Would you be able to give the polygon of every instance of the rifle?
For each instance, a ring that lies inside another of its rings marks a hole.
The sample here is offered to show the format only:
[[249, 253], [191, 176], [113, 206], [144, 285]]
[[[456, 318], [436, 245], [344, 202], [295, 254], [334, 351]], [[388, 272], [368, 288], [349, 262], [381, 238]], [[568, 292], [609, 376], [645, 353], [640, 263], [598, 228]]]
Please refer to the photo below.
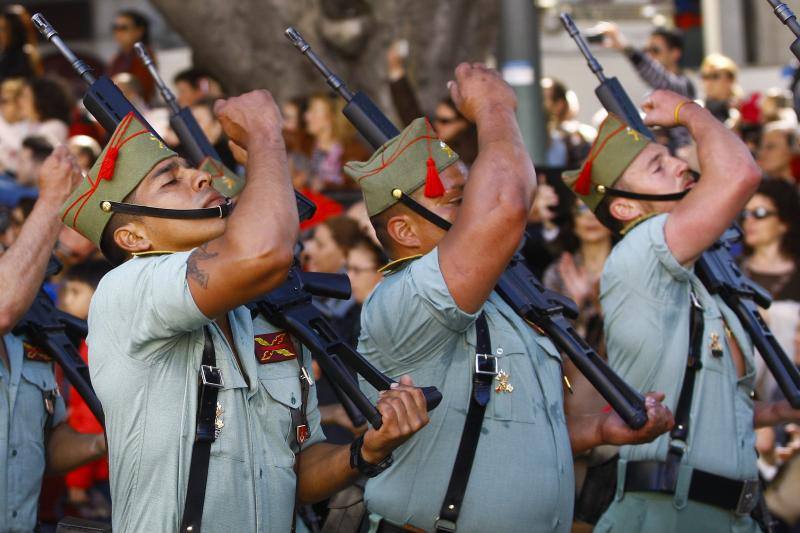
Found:
[[[75, 347], [87, 334], [86, 322], [56, 308], [47, 293], [41, 288], [31, 306], [13, 329], [14, 334], [21, 337], [28, 343], [41, 350], [60, 365], [67, 379], [82, 398], [100, 424], [104, 426], [104, 413], [100, 402], [95, 393], [91, 383], [88, 368]], [[60, 270], [61, 266], [57, 259], [52, 257], [48, 266], [46, 276], [52, 276]]]
[[797, 38], [790, 46], [790, 50], [800, 61], [800, 22], [798, 22], [795, 15], [788, 5], [778, 0], [768, 0], [769, 4], [774, 8], [774, 12], [781, 22], [789, 28]]
[[[528, 269], [522, 256], [516, 253], [494, 289], [512, 309], [527, 322], [545, 333], [562, 352], [566, 353], [602, 396], [629, 426], [635, 429], [641, 428], [648, 420], [643, 396], [623, 381], [577, 333], [567, 317], [573, 318], [577, 316], [577, 308], [571, 300], [544, 287], [538, 278]], [[296, 29], [289, 28], [284, 32], [294, 46], [309, 59], [322, 74], [329, 86], [348, 102], [344, 113], [375, 150], [400, 132], [364, 93], [353, 94], [313, 51]]]
[[[106, 76], [95, 78], [90, 67], [76, 56], [41, 13], [37, 13], [30, 18], [38, 31], [48, 40], [53, 43], [62, 55], [69, 61], [73, 68], [88, 85], [82, 101], [87, 109], [106, 131], [113, 132], [117, 125], [128, 113], [132, 112], [158, 139], [163, 140], [125, 96], [111, 79]], [[166, 91], [177, 109], [177, 116], [174, 108], [170, 106], [171, 115], [170, 124], [178, 135], [191, 163], [197, 167], [209, 156], [219, 163], [219, 156], [210, 144], [192, 115], [190, 110], [178, 108], [174, 96], [159, 77], [149, 57], [151, 66], [148, 66], [162, 94]], [[299, 219], [303, 221], [312, 217], [316, 209], [315, 204], [295, 190]], [[170, 101], [164, 96], [169, 106]]]
[[[339, 335], [324, 315], [311, 302], [313, 294], [344, 299], [349, 297], [349, 281], [346, 276], [333, 274], [307, 274], [300, 271], [296, 265], [290, 269], [286, 282], [261, 299], [248, 305], [250, 309], [262, 313], [265, 319], [275, 325], [286, 329], [308, 347], [333, 385], [342, 403], [356, 426], [362, 425], [364, 418], [377, 430], [382, 424], [381, 415], [361, 391], [344, 366], [345, 363], [364, 377], [366, 381], [379, 390], [388, 390], [394, 382], [371, 365]], [[90, 71], [84, 63], [77, 59], [40, 13], [34, 16], [37, 27], [64, 53], [80, 73]], [[109, 79], [111, 86], [121, 99], [117, 101], [117, 113], [106, 113], [109, 123], [102, 126], [112, 132], [120, 121], [133, 107]], [[434, 408], [442, 401], [441, 393], [434, 387], [421, 387], [429, 410]], [[140, 116], [142, 123], [152, 131], [152, 127]], [[126, 111], [119, 115], [124, 106]]]
[[[794, 408], [800, 408], [800, 373], [781, 347], [757, 310], [758, 305], [766, 309], [771, 304], [771, 298], [765, 290], [743, 275], [730, 251], [732, 244], [741, 240], [741, 230], [734, 224], [720, 239], [701, 255], [695, 265], [695, 272], [710, 294], [718, 294], [737, 316], [787, 399]], [[600, 87], [597, 93], [604, 107], [611, 113], [620, 108], [624, 112], [619, 115], [630, 127], [652, 139], [652, 134], [642, 121], [631, 99], [618, 82], [603, 92], [608, 104], [601, 96]], [[602, 75], [602, 71], [569, 14], [561, 13], [561, 21], [591, 66], [596, 65], [599, 69], [592, 68], [602, 85], [609, 81]], [[628, 122], [628, 116], [637, 118]]]

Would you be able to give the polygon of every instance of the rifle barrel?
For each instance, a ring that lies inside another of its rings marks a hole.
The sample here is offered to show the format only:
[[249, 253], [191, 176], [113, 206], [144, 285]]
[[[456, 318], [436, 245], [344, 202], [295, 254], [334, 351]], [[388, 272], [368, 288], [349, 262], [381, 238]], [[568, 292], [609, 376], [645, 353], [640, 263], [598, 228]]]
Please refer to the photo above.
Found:
[[311, 48], [299, 32], [294, 27], [290, 27], [285, 30], [285, 35], [300, 52], [305, 55], [320, 72], [324, 77], [329, 87], [341, 96], [349, 103], [353, 97], [352, 93], [341, 79], [335, 75]]
[[773, 8], [775, 14], [783, 24], [784, 24], [800, 39], [800, 23], [791, 9], [787, 4], [778, 0], [767, 0]]
[[562, 12], [560, 16], [562, 23], [570, 37], [574, 40], [579, 49], [586, 59], [590, 69], [598, 78], [601, 83], [604, 83], [607, 79], [600, 64], [594, 56], [589, 47], [589, 46], [572, 18], [569, 14]]
[[96, 80], [91, 69], [84, 61], [80, 60], [66, 44], [56, 31], [44, 17], [41, 13], [37, 13], [32, 16], [31, 20], [38, 31], [59, 50], [59, 51], [70, 63], [73, 68], [87, 84], [92, 85]]
[[162, 97], [172, 113], [176, 114], [180, 112], [180, 107], [178, 104], [175, 96], [163, 80], [152, 58], [141, 41], [137, 43], [133, 46], [137, 54], [147, 68], [155, 82]]

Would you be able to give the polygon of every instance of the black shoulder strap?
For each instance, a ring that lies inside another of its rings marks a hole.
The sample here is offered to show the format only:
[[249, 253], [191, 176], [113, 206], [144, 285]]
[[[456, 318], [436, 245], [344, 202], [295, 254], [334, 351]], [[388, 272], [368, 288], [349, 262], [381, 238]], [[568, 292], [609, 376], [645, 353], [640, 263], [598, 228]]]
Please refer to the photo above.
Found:
[[293, 533], [296, 531], [296, 522], [298, 513], [301, 509], [299, 494], [300, 454], [303, 445], [305, 441], [310, 435], [310, 429], [308, 425], [307, 412], [307, 405], [311, 382], [311, 378], [304, 365], [303, 354], [302, 346], [297, 355], [297, 359], [299, 367], [299, 380], [301, 391], [301, 402], [299, 408], [290, 408], [292, 424], [295, 433], [296, 447], [294, 468], [296, 480], [295, 491], [295, 503], [291, 531]]
[[467, 486], [477, 447], [485, 411], [491, 395], [491, 385], [498, 371], [496, 358], [492, 354], [490, 335], [485, 313], [482, 312], [476, 320], [476, 352], [472, 391], [464, 427], [446, 494], [435, 524], [436, 533], [450, 533], [454, 532]]
[[679, 462], [684, 452], [689, 433], [689, 420], [695, 383], [696, 373], [702, 366], [701, 360], [704, 323], [703, 310], [693, 290], [690, 293], [690, 324], [688, 357], [683, 381], [675, 413], [675, 425], [670, 434], [671, 438], [668, 457], [669, 462]]
[[223, 387], [223, 378], [220, 370], [216, 366], [215, 350], [209, 327], [203, 327], [205, 339], [201, 365], [199, 373], [198, 400], [195, 441], [193, 446], [188, 480], [188, 484], [181, 526], [181, 533], [200, 533], [203, 513], [210, 456], [211, 445], [216, 437], [215, 423], [218, 391]]

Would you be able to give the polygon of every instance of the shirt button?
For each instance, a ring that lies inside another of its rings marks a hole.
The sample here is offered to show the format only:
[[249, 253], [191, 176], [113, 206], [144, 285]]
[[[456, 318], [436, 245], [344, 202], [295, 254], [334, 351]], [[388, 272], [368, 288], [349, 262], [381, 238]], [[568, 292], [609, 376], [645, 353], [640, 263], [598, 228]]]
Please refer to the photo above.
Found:
[[16, 512], [18, 511], [13, 511], [12, 513], [12, 517], [15, 518], [16, 518], [18, 513]]
[[15, 449], [11, 451], [13, 452], [11, 453], [12, 457], [16, 457], [17, 455], [17, 450]]

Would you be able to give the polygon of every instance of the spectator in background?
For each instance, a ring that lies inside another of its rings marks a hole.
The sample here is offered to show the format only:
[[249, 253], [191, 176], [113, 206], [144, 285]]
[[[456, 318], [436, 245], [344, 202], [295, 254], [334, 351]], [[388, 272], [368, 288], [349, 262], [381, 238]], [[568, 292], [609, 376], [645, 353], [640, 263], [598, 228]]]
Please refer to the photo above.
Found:
[[738, 67], [734, 61], [728, 57], [720, 54], [715, 53], [707, 56], [703, 61], [700, 68], [700, 74], [703, 84], [705, 98], [703, 105], [719, 120], [732, 129], [740, 117], [737, 109], [738, 101], [741, 96], [741, 90], [737, 83]]
[[[82, 320], [87, 320], [90, 301], [102, 277], [111, 270], [111, 265], [103, 259], [96, 259], [73, 265], [65, 272], [57, 306], [62, 310]], [[65, 481], [68, 491], [68, 503], [78, 506], [83, 518], [110, 518], [110, 501], [105, 505], [105, 509], [88, 509], [86, 505], [90, 503], [89, 491], [97, 484], [108, 481], [108, 462], [105, 457], [82, 466], [66, 474]], [[69, 397], [68, 424], [80, 434], [103, 434], [103, 428], [95, 418], [85, 401], [73, 390]], [[88, 364], [88, 349], [85, 340], [80, 343], [79, 352], [84, 362]], [[106, 513], [97, 513], [104, 510]]]
[[16, 173], [22, 139], [31, 133], [32, 125], [26, 120], [22, 112], [20, 102], [25, 83], [21, 78], [10, 78], [3, 81], [0, 85], [0, 170], [10, 173]]
[[202, 100], [209, 99], [215, 99], [224, 97], [224, 91], [219, 81], [208, 72], [202, 69], [196, 67], [192, 67], [179, 72], [173, 79], [176, 91], [176, 97], [178, 104], [182, 107], [189, 107]]
[[[235, 170], [238, 165], [229, 146], [227, 137], [225, 136], [221, 125], [213, 111], [214, 99], [203, 99], [194, 103], [190, 108], [195, 119], [209, 141], [220, 157], [220, 162], [230, 169]], [[183, 152], [179, 144], [178, 153]]]
[[307, 157], [311, 153], [313, 140], [306, 129], [305, 121], [303, 117], [308, 109], [308, 99], [304, 97], [294, 97], [284, 103], [281, 107], [281, 112], [283, 119], [283, 132], [287, 150], [290, 156], [296, 154]]
[[17, 181], [20, 185], [28, 187], [34, 187], [38, 180], [41, 167], [45, 160], [53, 152], [53, 147], [44, 137], [38, 136], [28, 136], [22, 142], [22, 147], [20, 154], [17, 175]]
[[553, 78], [546, 77], [541, 79], [543, 101], [548, 120], [548, 127], [551, 133], [561, 139], [566, 149], [566, 160], [563, 166], [570, 169], [579, 168], [588, 154], [591, 144], [596, 136], [596, 130], [592, 127], [574, 120], [577, 110], [578, 104], [576, 95], [571, 91], [560, 81]]
[[328, 93], [317, 93], [309, 98], [309, 104], [304, 116], [307, 131], [314, 140], [309, 165], [309, 185], [314, 190], [336, 190], [355, 188], [355, 183], [342, 172], [343, 162], [368, 157], [370, 152], [355, 137], [355, 130], [341, 113], [345, 103], [342, 99]]
[[408, 41], [400, 40], [391, 44], [387, 52], [387, 67], [390, 91], [393, 103], [403, 125], [407, 125], [420, 116], [428, 116], [439, 138], [448, 144], [460, 157], [460, 161], [470, 167], [477, 155], [477, 131], [474, 124], [470, 123], [457, 109], [450, 98], [446, 97], [439, 101], [432, 116], [423, 112], [418, 100], [414, 89], [407, 75], [405, 62], [408, 54]]
[[368, 237], [362, 235], [353, 245], [348, 252], [346, 262], [346, 271], [351, 284], [352, 294], [355, 304], [348, 313], [347, 338], [353, 346], [357, 346], [360, 332], [360, 314], [362, 305], [378, 283], [383, 279], [383, 275], [379, 269], [389, 261], [387, 256], [381, 247]]
[[149, 28], [150, 24], [148, 19], [138, 11], [132, 10], [123, 10], [118, 13], [112, 26], [113, 37], [119, 48], [117, 53], [112, 59], [106, 73], [110, 77], [123, 72], [131, 73], [139, 82], [145, 102], [150, 102], [153, 98], [155, 90], [155, 83], [147, 68], [143, 63], [134, 50], [134, 44], [141, 41], [155, 62], [155, 56], [151, 48]]
[[68, 135], [73, 102], [65, 85], [59, 80], [47, 78], [41, 78], [29, 82], [23, 89], [20, 100], [20, 107], [23, 117], [31, 123], [32, 134], [43, 137], [53, 146], [66, 142]]
[[796, 179], [792, 171], [792, 164], [794, 159], [798, 154], [798, 142], [796, 128], [784, 123], [776, 122], [767, 125], [763, 130], [757, 152], [757, 162], [767, 178], [777, 178], [795, 185]]
[[78, 135], [70, 137], [67, 144], [70, 151], [75, 158], [79, 166], [84, 172], [88, 172], [95, 163], [101, 152], [101, 145], [94, 139], [86, 135]]
[[0, 82], [9, 78], [20, 78], [31, 79], [41, 75], [42, 69], [37, 47], [37, 35], [30, 21], [30, 15], [24, 7], [18, 4], [4, 6], [0, 20]]

